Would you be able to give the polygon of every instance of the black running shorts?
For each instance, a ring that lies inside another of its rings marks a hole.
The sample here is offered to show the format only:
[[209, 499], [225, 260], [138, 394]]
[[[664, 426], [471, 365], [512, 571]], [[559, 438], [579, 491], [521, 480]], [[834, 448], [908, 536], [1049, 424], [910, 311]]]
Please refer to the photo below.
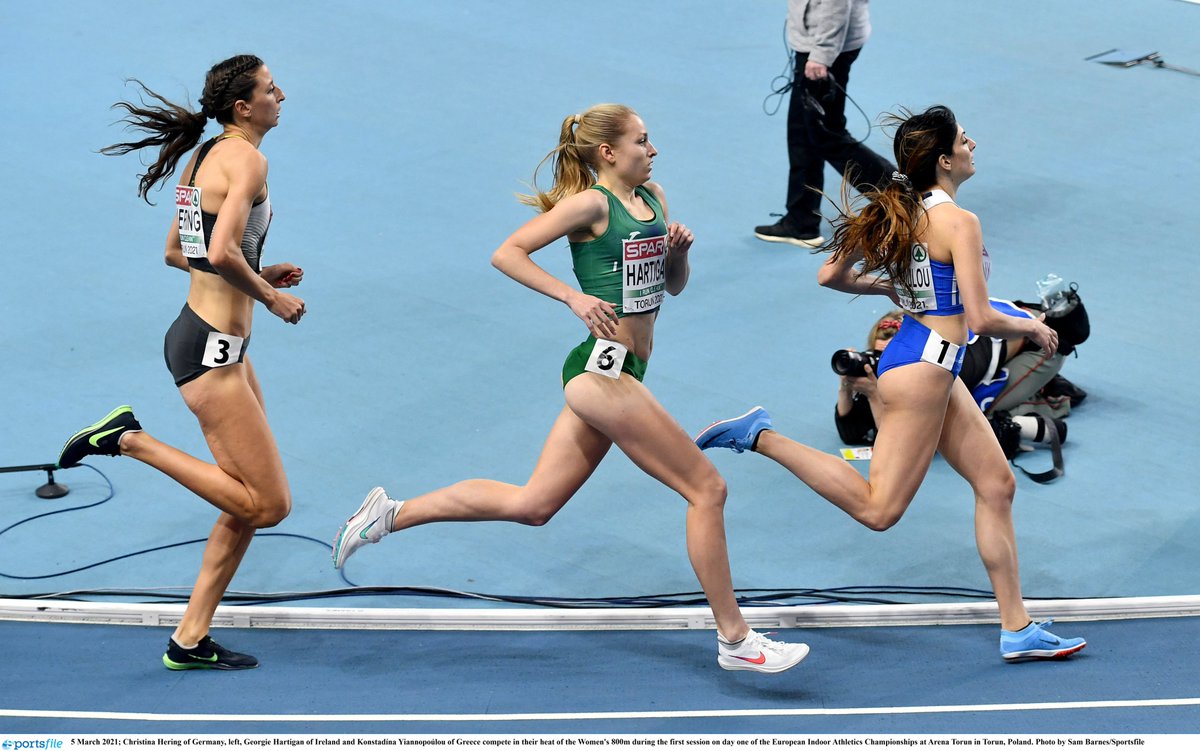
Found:
[[178, 317], [166, 332], [164, 343], [164, 355], [167, 366], [174, 378], [177, 387], [189, 382], [212, 369], [243, 362], [248, 347], [249, 337], [243, 338], [218, 331], [198, 316], [186, 303]]

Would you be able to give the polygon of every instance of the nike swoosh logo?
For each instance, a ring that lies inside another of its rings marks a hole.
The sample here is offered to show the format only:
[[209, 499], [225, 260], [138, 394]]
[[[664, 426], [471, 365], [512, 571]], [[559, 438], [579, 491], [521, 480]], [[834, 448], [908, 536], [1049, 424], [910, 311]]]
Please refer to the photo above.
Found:
[[359, 535], [361, 539], [368, 540], [367, 533], [380, 519], [380, 517], [375, 518], [368, 526], [361, 530]]
[[1055, 646], [1062, 644], [1060, 640], [1056, 638], [1052, 640], [1043, 637], [1042, 641], [1047, 644]]
[[98, 442], [111, 434], [119, 432], [123, 430], [123, 427], [118, 427], [93, 435], [88, 442], [94, 447], [99, 448]]
[[215, 653], [211, 655], [207, 656], [201, 656], [189, 653], [188, 652], [188, 656], [193, 659], [200, 661], [209, 662], [216, 662], [218, 659], [218, 657]]
[[736, 656], [735, 657], [749, 663], [756, 664], [760, 665], [766, 663], [766, 658], [765, 653], [760, 651], [759, 655], [755, 658]]

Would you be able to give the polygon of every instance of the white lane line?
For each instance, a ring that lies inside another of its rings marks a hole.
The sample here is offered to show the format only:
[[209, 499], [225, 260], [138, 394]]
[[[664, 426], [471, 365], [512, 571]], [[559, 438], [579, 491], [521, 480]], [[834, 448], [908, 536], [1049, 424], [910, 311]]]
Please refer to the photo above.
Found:
[[1200, 706], [1200, 697], [1170, 699], [1112, 700], [1029, 703], [894, 707], [811, 708], [780, 709], [639, 711], [621, 712], [560, 712], [493, 714], [212, 714], [189, 714], [18, 709], [0, 709], [0, 717], [8, 717], [165, 722], [354, 722], [485, 722], [664, 719], [873, 715], [937, 714], [983, 712], [995, 712]]

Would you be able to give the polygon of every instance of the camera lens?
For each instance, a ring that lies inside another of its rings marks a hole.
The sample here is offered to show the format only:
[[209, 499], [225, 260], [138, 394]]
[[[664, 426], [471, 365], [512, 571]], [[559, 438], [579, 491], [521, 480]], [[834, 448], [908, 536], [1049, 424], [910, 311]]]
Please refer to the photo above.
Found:
[[834, 353], [831, 362], [831, 366], [835, 373], [844, 376], [862, 376], [867, 375], [864, 366], [868, 361], [867, 357], [862, 353], [846, 350], [839, 350]]
[[865, 366], [869, 365], [873, 371], [878, 372], [879, 352], [870, 349], [864, 352], [859, 352], [848, 350], [837, 350], [831, 360], [831, 366], [835, 373], [843, 376], [860, 377], [868, 375]]

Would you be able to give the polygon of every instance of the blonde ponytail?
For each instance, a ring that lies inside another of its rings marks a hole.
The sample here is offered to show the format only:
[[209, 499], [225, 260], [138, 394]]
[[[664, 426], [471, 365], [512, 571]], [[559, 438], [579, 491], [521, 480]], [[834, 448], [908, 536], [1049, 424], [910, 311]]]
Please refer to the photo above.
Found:
[[[568, 116], [562, 121], [558, 145], [541, 161], [535, 170], [531, 186], [534, 192], [530, 194], [517, 194], [520, 202], [546, 213], [565, 198], [588, 189], [596, 182], [598, 151], [601, 144], [613, 144], [626, 132], [631, 118], [636, 114], [630, 107], [618, 104], [598, 104], [581, 113]], [[552, 187], [543, 193], [537, 186], [537, 175], [547, 161], [552, 163], [554, 178]]]

